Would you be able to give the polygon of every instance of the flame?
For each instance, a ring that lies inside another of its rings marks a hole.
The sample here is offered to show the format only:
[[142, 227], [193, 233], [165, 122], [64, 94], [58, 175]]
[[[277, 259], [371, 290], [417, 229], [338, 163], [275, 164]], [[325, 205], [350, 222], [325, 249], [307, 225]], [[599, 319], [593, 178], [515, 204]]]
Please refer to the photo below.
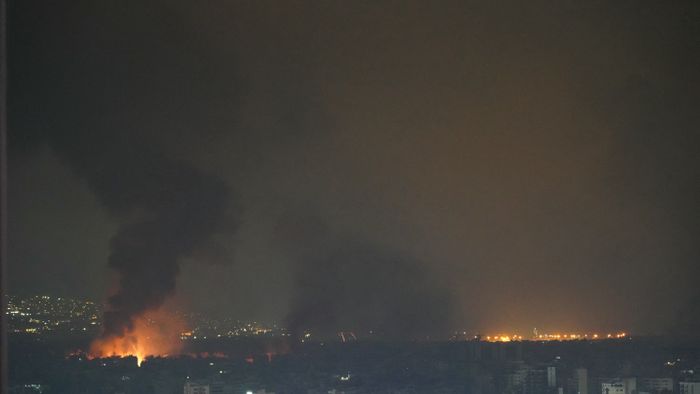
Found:
[[121, 336], [99, 337], [92, 342], [89, 353], [91, 358], [112, 357], [123, 357], [132, 356], [136, 357], [139, 367], [146, 357], [157, 356], [166, 356], [180, 353], [182, 346], [180, 335], [185, 329], [184, 323], [178, 317], [161, 310], [147, 312], [134, 319], [133, 327]]

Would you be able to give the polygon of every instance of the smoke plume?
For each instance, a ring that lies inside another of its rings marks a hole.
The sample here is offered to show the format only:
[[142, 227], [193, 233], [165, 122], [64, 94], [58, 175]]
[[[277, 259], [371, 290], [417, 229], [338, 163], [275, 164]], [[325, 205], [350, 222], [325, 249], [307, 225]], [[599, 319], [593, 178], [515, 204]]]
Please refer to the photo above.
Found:
[[[197, 248], [194, 256], [246, 262], [235, 266], [181, 276], [187, 300], [214, 313], [277, 321], [287, 314], [286, 300], [291, 300], [290, 324], [297, 329], [386, 325], [388, 330], [443, 321], [448, 312], [424, 307], [423, 300], [449, 298], [447, 288], [455, 295], [455, 326], [478, 331], [529, 332], [534, 326], [554, 330], [624, 330], [640, 334], [670, 332], [670, 326], [695, 334], [700, 326], [699, 296], [700, 226], [700, 132], [700, 50], [700, 2], [528, 2], [410, 1], [334, 2], [231, 2], [80, 0], [66, 2], [8, 1], [8, 89], [9, 161], [9, 275], [16, 290], [97, 297], [99, 286], [81, 286], [104, 265], [106, 239], [117, 230], [91, 206], [66, 208], [67, 215], [55, 215], [61, 202], [84, 194], [72, 178], [57, 186], [51, 161], [23, 153], [22, 148], [43, 137], [83, 177], [122, 227], [113, 242], [111, 262], [124, 281], [111, 304], [115, 332], [131, 314], [159, 303], [172, 289], [178, 258]], [[240, 230], [220, 257], [199, 252], [216, 228], [225, 190], [216, 177], [195, 169], [190, 162], [221, 175], [237, 194], [231, 205], [245, 207]], [[279, 241], [269, 242], [279, 214], [294, 204], [309, 204], [325, 224], [316, 226], [307, 214], [280, 227]], [[284, 242], [293, 262], [276, 252]], [[450, 277], [445, 287], [432, 276]], [[391, 313], [400, 314], [400, 324], [391, 323]], [[56, 196], [36, 198], [46, 189]], [[408, 312], [422, 309], [422, 318]]]
[[286, 321], [287, 326], [294, 337], [300, 337], [306, 330], [322, 338], [333, 337], [338, 331], [352, 331], [360, 337], [377, 337], [407, 340], [444, 337], [448, 332], [453, 303], [451, 294], [441, 281], [420, 262], [389, 249], [361, 240], [335, 233], [312, 216], [293, 216], [284, 217], [277, 228], [278, 240], [290, 253], [294, 266], [296, 289]]
[[[38, 45], [47, 50], [65, 42], [71, 42], [71, 49], [64, 53], [72, 59], [69, 63], [45, 61], [31, 57], [16, 65], [16, 81], [23, 89], [14, 102], [16, 108], [32, 108], [31, 118], [15, 117], [13, 124], [22, 124], [11, 136], [14, 145], [21, 148], [47, 144], [87, 184], [98, 200], [120, 226], [110, 243], [108, 263], [118, 277], [117, 288], [108, 299], [104, 320], [104, 336], [119, 336], [131, 329], [136, 318], [147, 311], [157, 309], [174, 292], [179, 269], [178, 260], [207, 247], [213, 233], [229, 230], [226, 207], [229, 197], [225, 182], [216, 175], [206, 173], [189, 161], [190, 156], [172, 148], [187, 138], [190, 142], [207, 134], [206, 117], [194, 103], [205, 103], [211, 100], [212, 84], [205, 76], [215, 74], [222, 62], [201, 62], [200, 56], [186, 56], [180, 37], [187, 30], [183, 23], [163, 23], [160, 19], [147, 17], [148, 11], [169, 12], [166, 3], [145, 5], [137, 11], [123, 8], [118, 3], [105, 3], [103, 7], [94, 7], [88, 2], [78, 2], [69, 7], [47, 5], [41, 12], [57, 15], [61, 22], [47, 21], [46, 29], [52, 33], [42, 38], [29, 32], [13, 45]], [[40, 66], [32, 78], [26, 78], [23, 70]], [[52, 87], [39, 93], [47, 85]]]
[[[119, 336], [132, 327], [135, 318], [149, 310], [158, 309], [174, 291], [179, 268], [178, 260], [191, 254], [216, 232], [227, 229], [226, 212], [228, 193], [226, 186], [218, 177], [203, 172], [187, 162], [174, 159], [148, 148], [146, 144], [131, 144], [112, 138], [109, 144], [96, 140], [89, 145], [91, 154], [84, 150], [62, 145], [60, 140], [54, 138], [52, 145], [86, 181], [104, 207], [123, 221], [116, 235], [112, 238], [108, 264], [119, 276], [117, 291], [109, 297], [104, 319], [104, 336]], [[102, 141], [111, 139], [101, 135]]]

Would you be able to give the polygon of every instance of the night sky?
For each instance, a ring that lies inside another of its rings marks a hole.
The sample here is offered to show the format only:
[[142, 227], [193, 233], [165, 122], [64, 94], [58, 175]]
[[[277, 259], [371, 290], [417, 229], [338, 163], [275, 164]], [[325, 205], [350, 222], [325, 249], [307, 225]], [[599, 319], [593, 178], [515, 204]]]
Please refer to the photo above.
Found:
[[[485, 331], [624, 330], [641, 333], [676, 332], [699, 327], [700, 269], [700, 3], [648, 1], [453, 2], [373, 1], [73, 1], [9, 0], [9, 95], [8, 281], [11, 293], [68, 295], [102, 300], [120, 287], [132, 313], [168, 301], [179, 308], [239, 317], [282, 321], [293, 328], [402, 330], [408, 337], [460, 328]], [[128, 272], [126, 281], [119, 285], [117, 272]]]

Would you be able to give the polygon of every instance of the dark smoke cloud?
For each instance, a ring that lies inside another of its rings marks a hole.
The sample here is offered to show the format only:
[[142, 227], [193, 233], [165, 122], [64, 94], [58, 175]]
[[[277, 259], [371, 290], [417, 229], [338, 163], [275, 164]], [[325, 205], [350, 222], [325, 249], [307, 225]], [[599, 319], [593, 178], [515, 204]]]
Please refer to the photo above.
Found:
[[[175, 289], [175, 280], [179, 271], [178, 259], [189, 255], [215, 232], [221, 230], [227, 199], [226, 187], [220, 180], [184, 164], [166, 161], [159, 163], [161, 169], [155, 173], [150, 171], [140, 181], [144, 183], [157, 185], [134, 202], [133, 209], [142, 209], [146, 212], [145, 219], [122, 226], [119, 233], [112, 239], [109, 266], [120, 274], [120, 284], [118, 292], [109, 299], [111, 310], [105, 313], [106, 333], [117, 333], [130, 323], [130, 318], [152, 308], [158, 308]], [[135, 182], [129, 186], [140, 188], [141, 182]]]
[[[30, 31], [18, 31], [13, 49], [37, 46], [49, 57], [42, 60], [29, 55], [15, 63], [13, 83], [24, 87], [14, 95], [13, 106], [17, 115], [10, 125], [22, 124], [21, 132], [11, 133], [10, 138], [15, 148], [29, 149], [45, 143], [85, 182], [101, 204], [121, 225], [111, 240], [108, 264], [118, 276], [118, 287], [109, 298], [104, 320], [104, 335], [121, 335], [131, 327], [134, 317], [161, 306], [174, 292], [180, 268], [179, 261], [210, 246], [213, 234], [231, 231], [235, 225], [229, 218], [228, 206], [231, 198], [226, 184], [218, 175], [204, 172], [169, 146], [178, 139], [200, 134], [206, 135], [204, 121], [192, 99], [203, 104], [212, 92], [205, 79], [219, 63], [200, 64], [200, 57], [173, 58], [188, 43], [182, 41], [183, 26], [178, 23], [156, 23], [146, 16], [152, 12], [169, 12], [166, 3], [128, 10], [115, 2], [94, 8], [87, 1], [70, 4], [47, 4], [38, 17], [56, 12], [61, 22], [48, 18], [46, 28], [56, 34], [45, 37], [36, 36]], [[73, 57], [70, 63], [49, 61], [52, 55]], [[71, 41], [73, 46], [60, 54], [51, 49]], [[34, 108], [27, 119], [22, 116], [29, 107]], [[108, 59], [119, 59], [119, 64]]]
[[323, 338], [335, 336], [338, 331], [351, 331], [360, 336], [373, 335], [380, 337], [396, 339], [420, 339], [442, 337], [448, 332], [453, 305], [452, 294], [445, 285], [432, 275], [424, 263], [399, 253], [352, 236], [335, 233], [314, 215], [293, 214], [282, 217], [276, 232], [280, 245], [284, 246], [294, 266], [292, 270], [296, 284], [296, 293], [292, 295], [291, 308], [285, 322], [294, 337], [300, 337], [306, 329]]
[[220, 231], [231, 231], [231, 222], [227, 216], [228, 190], [223, 181], [217, 177], [203, 172], [187, 162], [170, 158], [137, 141], [129, 143], [100, 134], [96, 139], [87, 133], [83, 135], [82, 148], [75, 148], [59, 135], [49, 135], [46, 140], [88, 184], [104, 207], [123, 222], [116, 235], [112, 238], [109, 265], [119, 276], [118, 288], [108, 301], [108, 309], [105, 313], [105, 335], [120, 335], [132, 325], [132, 318], [148, 310], [159, 308], [174, 291], [179, 270], [179, 260], [190, 255], [210, 240], [211, 236]]
[[[228, 2], [80, 0], [68, 2], [25, 0], [9, 3], [10, 152], [23, 160], [10, 160], [10, 285], [31, 293], [66, 287], [76, 296], [98, 296], [79, 285], [99, 273], [113, 225], [91, 237], [88, 223], [108, 222], [95, 207], [65, 206], [66, 216], [50, 215], [56, 208], [37, 210], [34, 196], [48, 188], [62, 202], [83, 186], [71, 178], [62, 186], [43, 181], [55, 174], [19, 148], [50, 137], [52, 146], [82, 177], [121, 223], [140, 223], [163, 216], [146, 203], [164, 196], [149, 183], [192, 163], [223, 178], [237, 193], [229, 205], [244, 207], [235, 237], [216, 233], [227, 247], [215, 254], [201, 238], [190, 260], [237, 261], [234, 265], [201, 266], [184, 263], [178, 293], [201, 309], [255, 319], [279, 320], [287, 314], [285, 299], [295, 300], [299, 325], [346, 324], [338, 311], [348, 308], [358, 320], [373, 320], [347, 306], [365, 294], [343, 294], [318, 306], [333, 318], [302, 317], [314, 294], [339, 294], [320, 278], [361, 286], [357, 261], [401, 261], [400, 266], [419, 265], [428, 288], [439, 289], [433, 276], [445, 278], [456, 303], [455, 324], [479, 331], [584, 330], [627, 330], [637, 333], [660, 333], [675, 325], [684, 332], [698, 332], [698, 290], [700, 170], [698, 104], [700, 88], [700, 1], [559, 2], [379, 1], [367, 2]], [[272, 236], [280, 213], [295, 203], [313, 206], [315, 215], [302, 215], [301, 224], [318, 215], [330, 229], [307, 235]], [[60, 236], [90, 244], [67, 247], [52, 229], [77, 223]], [[194, 171], [206, 198], [217, 180]], [[296, 237], [296, 247], [279, 256], [278, 243]], [[177, 181], [167, 175], [162, 187], [177, 190]], [[371, 281], [366, 285], [379, 299], [383, 289]], [[89, 251], [96, 257], [76, 259], [74, 250]], [[393, 278], [390, 268], [381, 268], [379, 278]], [[120, 163], [114, 169], [102, 168], [108, 162]], [[147, 232], [135, 225], [128, 233]], [[178, 237], [165, 234], [163, 243]]]

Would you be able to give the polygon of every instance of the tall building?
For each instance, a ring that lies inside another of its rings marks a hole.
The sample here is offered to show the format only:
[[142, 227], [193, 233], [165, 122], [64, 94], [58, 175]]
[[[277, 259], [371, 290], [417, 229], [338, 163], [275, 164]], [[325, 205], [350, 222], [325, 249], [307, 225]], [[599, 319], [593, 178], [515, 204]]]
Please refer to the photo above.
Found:
[[601, 394], [637, 394], [637, 379], [633, 377], [630, 378], [615, 379], [603, 382], [601, 385]]
[[548, 381], [549, 383], [549, 369], [554, 367], [548, 367], [546, 368], [529, 368], [528, 370], [525, 387], [524, 394], [539, 394], [551, 392], [553, 390], [553, 386], [549, 386]]
[[467, 342], [467, 356], [469, 361], [480, 361], [482, 357], [482, 341], [477, 340]]
[[575, 394], [588, 394], [588, 370], [585, 368], [579, 368], [575, 370], [574, 379], [576, 389]]
[[184, 386], [184, 394], [211, 394], [209, 383], [207, 382], [187, 381]]
[[529, 366], [519, 363], [511, 366], [513, 369], [508, 373], [504, 375], [505, 385], [502, 391], [506, 391], [519, 392], [523, 391], [528, 379], [529, 370]]
[[640, 385], [642, 390], [654, 393], [674, 392], [674, 382], [673, 378], [667, 377], [661, 378], [644, 378], [640, 379]]
[[682, 394], [700, 394], [700, 381], [696, 381], [692, 382], [687, 381], [683, 382], [679, 382], [679, 393]]
[[223, 383], [219, 382], [203, 381], [187, 381], [184, 386], [184, 394], [223, 394], [224, 390]]
[[552, 366], [548, 366], [547, 369], [547, 387], [552, 388], [556, 387], [556, 367]]
[[601, 394], [631, 394], [626, 391], [624, 383], [620, 381], [615, 381], [613, 382], [608, 382], [602, 383], [602, 389]]

